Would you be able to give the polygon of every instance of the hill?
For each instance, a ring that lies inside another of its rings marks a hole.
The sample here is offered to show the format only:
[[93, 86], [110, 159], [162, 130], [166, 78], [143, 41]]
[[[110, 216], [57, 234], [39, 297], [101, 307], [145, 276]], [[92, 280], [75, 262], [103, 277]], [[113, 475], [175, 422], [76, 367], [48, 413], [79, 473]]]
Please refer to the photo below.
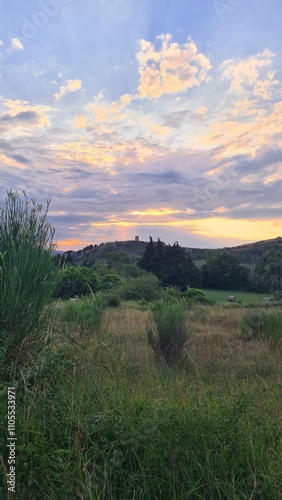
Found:
[[[123, 251], [132, 257], [133, 260], [139, 260], [144, 253], [147, 242], [141, 241], [127, 240], [129, 241], [120, 241], [104, 243], [97, 245], [90, 245], [79, 251], [71, 251], [65, 252], [71, 256], [72, 262], [76, 265], [91, 265], [96, 261], [105, 258], [107, 253], [118, 250]], [[237, 257], [241, 264], [250, 265], [255, 264], [258, 260], [275, 251], [282, 250], [282, 238], [279, 237], [274, 239], [265, 240], [253, 243], [246, 244], [233, 247], [224, 247], [224, 249]], [[185, 247], [185, 249], [189, 254], [193, 261], [201, 261], [205, 259], [207, 251], [216, 252], [221, 249], [213, 249], [215, 250]]]

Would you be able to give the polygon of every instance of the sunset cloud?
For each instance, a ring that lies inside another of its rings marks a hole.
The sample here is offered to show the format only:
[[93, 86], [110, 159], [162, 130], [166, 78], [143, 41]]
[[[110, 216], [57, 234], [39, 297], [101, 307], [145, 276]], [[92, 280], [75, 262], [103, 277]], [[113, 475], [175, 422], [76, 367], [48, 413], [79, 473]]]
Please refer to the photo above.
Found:
[[136, 55], [139, 65], [140, 84], [138, 90], [140, 96], [154, 99], [166, 94], [175, 94], [200, 85], [206, 81], [208, 72], [212, 69], [210, 61], [204, 54], [199, 52], [195, 43], [188, 39], [187, 43], [179, 44], [172, 41], [172, 35], [168, 34], [164, 34], [157, 37], [156, 45], [141, 38], [140, 45], [140, 50]]
[[16, 18], [12, 1], [8, 2], [0, 19], [1, 46], [0, 53], [0, 197], [10, 188], [22, 191], [42, 202], [51, 197], [50, 217], [62, 249], [81, 248], [91, 243], [131, 238], [137, 234], [146, 241], [150, 235], [171, 244], [176, 240], [186, 246], [214, 247], [224, 244], [279, 236], [282, 208], [282, 80], [280, 22], [282, 7], [277, 0], [265, 1], [258, 10], [244, 2], [221, 22], [212, 3], [180, 1], [177, 7], [170, 2], [129, 2], [119, 0], [111, 2], [70, 2], [43, 28], [34, 30], [33, 36], [27, 40], [9, 32], [21, 34], [21, 19], [33, 17], [25, 2], [18, 2]]
[[[21, 41], [17, 38], [12, 38], [10, 46], [8, 50], [11, 52], [14, 51], [19, 51], [24, 50], [24, 47]], [[2, 43], [2, 41], [0, 44], [1, 47]]]
[[279, 84], [279, 80], [275, 79], [275, 71], [271, 70], [275, 54], [268, 49], [265, 49], [264, 51], [253, 56], [241, 59], [231, 59], [224, 61], [221, 66], [222, 74], [222, 78], [230, 81], [230, 91], [244, 95], [252, 94], [254, 98], [267, 100], [272, 97], [272, 93]]
[[68, 80], [65, 85], [60, 87], [60, 91], [59, 92], [55, 94], [55, 98], [58, 99], [59, 99], [64, 95], [71, 92], [75, 92], [81, 89], [82, 83], [80, 80], [76, 79], [77, 80]]

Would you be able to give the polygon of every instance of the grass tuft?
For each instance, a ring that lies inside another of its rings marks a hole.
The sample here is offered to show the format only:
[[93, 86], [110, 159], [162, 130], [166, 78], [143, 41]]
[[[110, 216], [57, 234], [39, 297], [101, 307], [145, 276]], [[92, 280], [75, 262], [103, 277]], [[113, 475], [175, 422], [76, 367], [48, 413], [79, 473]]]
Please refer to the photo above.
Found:
[[147, 335], [149, 344], [152, 348], [157, 361], [163, 360], [169, 365], [173, 365], [180, 361], [184, 354], [184, 348], [190, 333], [190, 328], [188, 328], [186, 313], [186, 306], [184, 302], [169, 303], [165, 301], [159, 301], [152, 306], [151, 311], [151, 320], [147, 328]]

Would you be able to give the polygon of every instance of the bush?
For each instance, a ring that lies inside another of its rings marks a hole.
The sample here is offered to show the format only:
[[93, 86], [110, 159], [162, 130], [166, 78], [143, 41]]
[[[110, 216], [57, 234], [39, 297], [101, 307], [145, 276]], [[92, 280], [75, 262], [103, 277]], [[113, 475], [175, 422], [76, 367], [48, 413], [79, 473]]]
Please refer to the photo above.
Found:
[[17, 193], [9, 191], [5, 200], [0, 206], [0, 340], [0, 372], [8, 374], [8, 367], [16, 372], [28, 359], [33, 359], [44, 346], [50, 317], [50, 298], [56, 283], [56, 269], [51, 256], [55, 246], [53, 242], [54, 230], [47, 220], [49, 201], [44, 212], [42, 205], [37, 205], [34, 200], [28, 201], [25, 194], [22, 200]]
[[169, 287], [165, 289], [165, 299], [166, 301], [171, 303], [180, 301], [182, 297], [182, 293], [177, 289], [173, 287]]
[[277, 340], [282, 339], [282, 315], [279, 311], [259, 310], [254, 311], [250, 311], [241, 319], [240, 323], [240, 327], [242, 335], [252, 339], [266, 339], [274, 341]]
[[158, 361], [163, 360], [169, 365], [172, 365], [179, 361], [183, 356], [185, 344], [189, 337], [190, 330], [187, 325], [185, 304], [182, 302], [170, 304], [164, 301], [158, 301], [152, 308], [152, 320], [147, 327], [147, 333], [148, 341], [154, 352], [155, 356]]
[[111, 295], [113, 296], [109, 296], [106, 303], [108, 307], [119, 307], [121, 303], [121, 302], [120, 298], [116, 295]]
[[158, 278], [150, 273], [144, 275], [136, 278], [128, 279], [122, 287], [121, 286], [120, 293], [121, 297], [125, 300], [144, 300], [150, 302], [160, 298], [161, 294], [160, 284]]
[[100, 280], [100, 289], [106, 291], [115, 288], [123, 283], [123, 279], [119, 276], [114, 274], [107, 274], [103, 276], [102, 276]]
[[73, 301], [70, 300], [65, 303], [61, 311], [61, 318], [64, 322], [79, 326], [80, 330], [80, 333], [84, 334], [87, 333], [97, 333], [100, 329], [102, 319], [105, 308], [105, 299], [99, 294], [98, 294], [87, 297]]
[[88, 295], [92, 292], [94, 293], [98, 291], [100, 286], [100, 282], [99, 278], [93, 269], [84, 267], [68, 265], [59, 271], [59, 283], [55, 295], [57, 298], [61, 298], [65, 299], [71, 297]]
[[206, 297], [206, 293], [201, 290], [197, 288], [190, 288], [185, 292], [183, 293], [183, 297], [187, 299], [197, 300], [200, 299], [205, 299]]

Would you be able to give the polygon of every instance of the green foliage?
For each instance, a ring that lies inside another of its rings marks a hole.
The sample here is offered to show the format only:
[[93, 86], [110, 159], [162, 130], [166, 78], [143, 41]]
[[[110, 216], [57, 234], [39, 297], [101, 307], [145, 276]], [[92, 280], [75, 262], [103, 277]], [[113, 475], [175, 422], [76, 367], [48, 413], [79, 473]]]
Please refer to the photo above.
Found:
[[70, 300], [65, 302], [60, 312], [60, 317], [63, 322], [78, 326], [80, 329], [80, 333], [95, 333], [99, 332], [105, 308], [105, 299], [99, 294], [93, 295], [74, 301]]
[[165, 291], [165, 300], [168, 302], [177, 302], [181, 301], [183, 294], [176, 288], [172, 287], [168, 287]]
[[252, 339], [266, 339], [272, 341], [280, 341], [282, 338], [282, 314], [280, 311], [264, 310], [258, 309], [254, 311], [249, 311], [240, 321], [241, 334], [246, 337]]
[[118, 274], [123, 277], [126, 278], [135, 278], [143, 275], [147, 272], [143, 270], [135, 263], [133, 264], [122, 264], [117, 270]]
[[185, 345], [189, 337], [190, 331], [187, 324], [186, 311], [185, 305], [183, 302], [175, 303], [168, 303], [164, 301], [160, 301], [152, 306], [152, 317], [150, 323], [147, 328], [147, 335], [149, 344], [152, 348], [155, 356], [158, 361], [164, 361], [169, 365], [174, 365], [183, 357]]
[[207, 257], [207, 263], [202, 266], [201, 273], [201, 286], [204, 288], [209, 288], [223, 290], [231, 289], [236, 290], [245, 289], [249, 284], [249, 271], [245, 266], [241, 266], [238, 259], [230, 253], [224, 250], [220, 250], [215, 253], [208, 252]]
[[97, 261], [90, 267], [100, 277], [110, 273], [110, 269], [108, 264], [105, 259], [101, 259]]
[[139, 300], [143, 299], [149, 302], [156, 300], [160, 298], [161, 294], [160, 284], [158, 278], [152, 274], [148, 273], [136, 278], [129, 278], [119, 290], [120, 297], [126, 300]]
[[191, 300], [191, 299], [194, 300], [205, 299], [206, 297], [206, 295], [204, 291], [200, 289], [196, 288], [190, 288], [185, 292], [183, 294], [184, 298]]
[[93, 269], [84, 267], [67, 265], [59, 271], [59, 283], [55, 295], [57, 298], [61, 298], [65, 299], [77, 295], [81, 296], [90, 294], [92, 292], [94, 293], [98, 291], [100, 286], [100, 282], [99, 278]]
[[194, 287], [199, 286], [199, 272], [186, 251], [177, 242], [172, 246], [166, 246], [158, 239], [156, 246], [150, 236], [150, 241], [147, 245], [143, 257], [139, 263], [139, 266], [143, 269], [156, 275], [166, 287], [176, 287], [182, 289], [186, 289], [188, 285]]
[[166, 247], [164, 260], [164, 264], [162, 274], [162, 280], [165, 286], [174, 286], [184, 290], [189, 286], [191, 287], [195, 287], [199, 286], [199, 272], [197, 268], [184, 248], [180, 247], [177, 242], [172, 246]]
[[269, 290], [274, 293], [277, 299], [282, 299], [282, 252], [276, 252], [268, 259], [268, 271], [266, 277], [266, 284]]
[[125, 252], [121, 250], [115, 250], [117, 251], [112, 251], [107, 253], [105, 260], [107, 262], [109, 269], [117, 269], [122, 265], [132, 264], [131, 263], [131, 259], [129, 255]]
[[[224, 390], [218, 396], [209, 389], [203, 394], [195, 393], [187, 381], [187, 373], [182, 378], [182, 384], [179, 388], [174, 371], [164, 374], [163, 370], [155, 370], [151, 386], [150, 378], [143, 380], [143, 394], [138, 393], [136, 383], [125, 373], [129, 365], [122, 366], [112, 350], [102, 344], [96, 344], [92, 351], [77, 345], [60, 347], [44, 356], [36, 374], [24, 374], [23, 382], [17, 386], [17, 410], [21, 417], [17, 423], [17, 432], [22, 438], [17, 447], [17, 497], [23, 499], [65, 499], [80, 498], [133, 500], [186, 498], [197, 499], [279, 499], [282, 478], [281, 465], [281, 429], [273, 403], [274, 395], [258, 394], [258, 404], [255, 398], [245, 394], [227, 397]], [[8, 455], [5, 431], [0, 436], [0, 445], [5, 463]], [[0, 399], [1, 415], [7, 411], [5, 398]], [[0, 486], [0, 497], [7, 498], [3, 480]], [[152, 387], [158, 387], [156, 397], [152, 396]]]
[[54, 230], [47, 219], [49, 201], [45, 210], [33, 200], [29, 201], [25, 194], [22, 200], [17, 193], [9, 191], [5, 200], [0, 206], [0, 371], [17, 370], [27, 361], [34, 358], [44, 346], [50, 313], [50, 298], [56, 283], [56, 270], [51, 255], [55, 247], [53, 243]]
[[138, 264], [140, 268], [145, 270], [148, 272], [154, 273], [155, 269], [155, 246], [151, 236], [150, 235], [150, 240], [148, 244], [146, 246], [144, 254], [142, 258], [139, 262]]
[[118, 295], [112, 295], [108, 297], [107, 302], [106, 301], [107, 306], [115, 308], [120, 306], [121, 302], [121, 301]]
[[102, 275], [100, 282], [100, 289], [106, 291], [111, 290], [114, 288], [115, 288], [123, 283], [123, 279], [119, 276], [115, 274], [107, 274], [103, 276]]

